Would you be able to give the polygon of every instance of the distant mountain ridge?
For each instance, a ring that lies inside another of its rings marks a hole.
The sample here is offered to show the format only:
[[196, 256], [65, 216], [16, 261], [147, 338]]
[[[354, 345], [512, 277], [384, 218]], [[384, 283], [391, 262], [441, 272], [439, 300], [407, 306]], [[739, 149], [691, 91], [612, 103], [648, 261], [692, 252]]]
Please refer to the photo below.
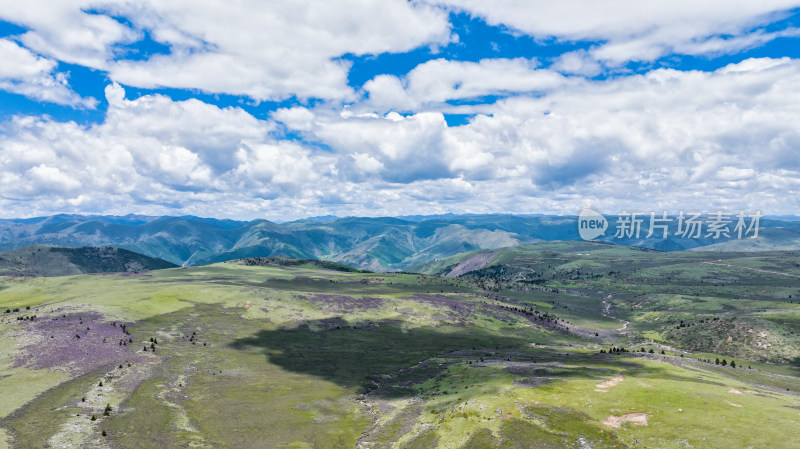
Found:
[[[542, 241], [579, 241], [576, 216], [520, 215], [464, 215], [410, 216], [406, 218], [320, 217], [278, 224], [267, 220], [240, 221], [188, 216], [176, 217], [158, 217], [138, 215], [116, 216], [65, 215], [25, 219], [0, 219], [0, 251], [38, 244], [72, 247], [91, 246], [109, 246], [125, 249], [180, 265], [200, 265], [247, 257], [282, 257], [329, 260], [372, 271], [402, 270], [412, 265], [480, 249], [495, 249]], [[604, 242], [669, 251], [706, 247], [716, 251], [800, 248], [800, 222], [786, 218], [782, 220], [762, 218], [759, 238], [750, 240], [670, 237], [666, 239], [645, 238], [613, 239], [617, 217], [609, 216], [609, 231], [600, 240]]]

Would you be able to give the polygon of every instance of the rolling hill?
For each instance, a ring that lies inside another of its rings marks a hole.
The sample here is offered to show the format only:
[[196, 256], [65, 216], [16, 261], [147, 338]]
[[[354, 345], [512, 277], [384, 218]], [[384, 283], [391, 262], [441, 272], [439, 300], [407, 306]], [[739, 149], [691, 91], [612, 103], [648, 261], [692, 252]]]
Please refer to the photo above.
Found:
[[171, 263], [123, 249], [106, 247], [59, 247], [43, 245], [33, 245], [0, 253], [0, 276], [59, 276], [94, 273], [125, 272], [137, 272], [170, 268], [176, 267]]
[[589, 242], [544, 242], [457, 256], [436, 268], [442, 272], [477, 257], [457, 278], [408, 273], [366, 273], [326, 261], [251, 258], [203, 266], [152, 271], [149, 276], [0, 277], [0, 447], [178, 448], [262, 448], [266, 447], [406, 449], [695, 447], [700, 448], [796, 447], [800, 416], [800, 252], [738, 253], [665, 252]]

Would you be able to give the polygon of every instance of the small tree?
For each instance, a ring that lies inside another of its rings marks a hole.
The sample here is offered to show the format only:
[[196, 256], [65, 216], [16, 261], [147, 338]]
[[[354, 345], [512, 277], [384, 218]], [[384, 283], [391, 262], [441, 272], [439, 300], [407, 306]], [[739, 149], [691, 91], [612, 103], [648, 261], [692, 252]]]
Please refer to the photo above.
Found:
[[730, 365], [732, 368], [736, 368], [736, 364], [735, 361], [731, 361]]
[[107, 436], [107, 434], [106, 430], [102, 430], [102, 431], [101, 435], [105, 437]]
[[726, 359], [723, 359], [721, 363], [722, 366], [727, 366], [727, 362]]
[[718, 365], [720, 364], [720, 362], [719, 358], [716, 358], [715, 360], [715, 364]]
[[110, 404], [107, 404], [107, 405], [104, 411], [103, 415], [105, 416], [109, 416], [111, 411], [112, 411], [112, 406], [111, 408]]
[[651, 348], [649, 351], [650, 354], [654, 354], [654, 350]]
[[91, 418], [89, 419], [92, 421], [96, 421], [97, 419], [96, 415], [92, 414]]

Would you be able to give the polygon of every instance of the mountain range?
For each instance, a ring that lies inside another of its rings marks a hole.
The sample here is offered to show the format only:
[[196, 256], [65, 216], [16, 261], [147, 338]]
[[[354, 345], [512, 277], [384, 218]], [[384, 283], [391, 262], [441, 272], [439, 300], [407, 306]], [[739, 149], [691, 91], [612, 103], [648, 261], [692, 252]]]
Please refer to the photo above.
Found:
[[[542, 241], [563, 241], [580, 240], [576, 216], [530, 215], [456, 215], [392, 217], [318, 217], [282, 223], [263, 220], [243, 221], [185, 216], [147, 216], [137, 215], [115, 216], [56, 215], [45, 217], [18, 219], [0, 219], [0, 251], [39, 244], [69, 247], [108, 246], [125, 249], [183, 266], [200, 265], [247, 257], [284, 257], [329, 260], [373, 271], [402, 270], [412, 265], [480, 249], [492, 249]], [[639, 238], [613, 238], [618, 217], [609, 216], [609, 232], [599, 240], [605, 242], [668, 251], [698, 249], [718, 251], [746, 251], [800, 248], [800, 221], [787, 217], [761, 219], [759, 238], [680, 238], [671, 231], [667, 239], [645, 238], [646, 229]]]

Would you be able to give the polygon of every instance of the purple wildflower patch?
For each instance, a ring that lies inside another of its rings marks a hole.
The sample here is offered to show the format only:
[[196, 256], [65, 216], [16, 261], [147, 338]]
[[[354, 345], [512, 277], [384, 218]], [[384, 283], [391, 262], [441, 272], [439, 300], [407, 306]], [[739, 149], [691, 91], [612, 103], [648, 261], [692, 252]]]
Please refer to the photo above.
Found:
[[123, 330], [123, 326], [130, 323], [110, 322], [104, 321], [101, 314], [89, 312], [73, 312], [49, 317], [41, 317], [32, 322], [27, 322], [22, 328], [23, 340], [29, 342], [15, 362], [14, 367], [23, 366], [34, 369], [64, 369], [75, 375], [85, 374], [97, 368], [111, 364], [122, 364], [132, 359], [135, 351], [128, 346], [129, 336]]

